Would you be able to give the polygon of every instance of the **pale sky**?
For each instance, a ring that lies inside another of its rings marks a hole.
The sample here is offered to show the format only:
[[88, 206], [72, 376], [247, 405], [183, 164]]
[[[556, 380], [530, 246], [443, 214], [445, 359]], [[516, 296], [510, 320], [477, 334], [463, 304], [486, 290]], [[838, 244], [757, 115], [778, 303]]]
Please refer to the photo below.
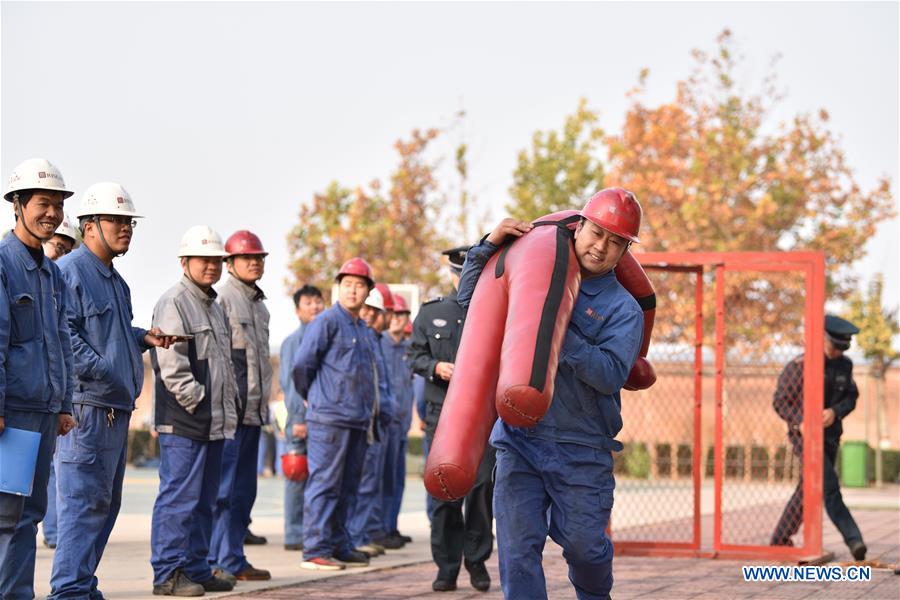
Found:
[[[788, 94], [777, 118], [826, 107], [862, 189], [871, 189], [880, 175], [889, 176], [896, 199], [898, 173], [898, 3], [443, 3], [98, 3], [2, 2], [0, 171], [4, 182], [14, 166], [28, 157], [46, 157], [58, 166], [76, 194], [66, 207], [74, 215], [82, 192], [94, 182], [109, 180], [125, 185], [143, 215], [130, 252], [115, 263], [132, 288], [136, 323], [148, 327], [155, 302], [181, 276], [176, 255], [181, 233], [194, 224], [209, 224], [224, 237], [243, 227], [259, 234], [270, 253], [262, 286], [269, 296], [274, 346], [297, 325], [284, 283], [287, 273], [286, 237], [302, 203], [334, 179], [349, 187], [386, 177], [396, 161], [392, 143], [413, 128], [446, 125], [461, 106], [468, 112], [464, 136], [471, 149], [471, 188], [495, 219], [501, 217], [518, 150], [528, 146], [535, 129], [558, 128], [583, 95], [600, 113], [604, 128], [618, 130], [626, 108], [625, 94], [643, 67], [651, 68], [647, 102], [671, 101], [675, 82], [691, 73], [691, 48], [712, 49], [718, 32], [729, 26], [745, 61], [750, 92], [775, 53], [783, 54], [777, 73]], [[887, 278], [885, 305], [900, 305], [900, 226], [896, 219], [881, 226], [858, 267], [866, 280], [879, 271]], [[0, 211], [2, 229], [12, 227], [12, 211]]]

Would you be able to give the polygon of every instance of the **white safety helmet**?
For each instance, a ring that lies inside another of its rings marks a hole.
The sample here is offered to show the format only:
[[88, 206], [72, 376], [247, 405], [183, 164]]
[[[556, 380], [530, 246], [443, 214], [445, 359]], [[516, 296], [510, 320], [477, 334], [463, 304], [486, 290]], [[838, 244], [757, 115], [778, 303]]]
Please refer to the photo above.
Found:
[[220, 235], [207, 226], [199, 225], [192, 227], [186, 231], [181, 240], [178, 257], [224, 257], [228, 254], [225, 250]]
[[58, 168], [45, 159], [35, 158], [24, 161], [14, 169], [8, 181], [7, 190], [4, 195], [5, 200], [12, 202], [16, 200], [17, 192], [28, 190], [37, 189], [62, 192], [64, 200], [75, 193], [67, 189], [62, 175]]
[[141, 219], [142, 215], [137, 214], [130, 196], [126, 190], [120, 184], [109, 182], [102, 182], [91, 185], [84, 193], [76, 216], [80, 218], [93, 215], [114, 215], [127, 216]]
[[382, 293], [376, 288], [372, 288], [367, 297], [365, 303], [367, 306], [383, 311], [385, 310], [384, 299]]
[[77, 247], [80, 240], [80, 236], [76, 228], [72, 224], [72, 222], [68, 214], [64, 214], [63, 220], [55, 232], [55, 235], [59, 235], [67, 237], [73, 240], [75, 246]]

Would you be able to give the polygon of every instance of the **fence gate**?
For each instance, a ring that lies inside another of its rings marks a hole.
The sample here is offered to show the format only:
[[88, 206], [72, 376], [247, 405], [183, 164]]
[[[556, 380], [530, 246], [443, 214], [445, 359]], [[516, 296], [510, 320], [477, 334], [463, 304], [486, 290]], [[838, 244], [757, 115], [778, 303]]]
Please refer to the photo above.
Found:
[[[653, 388], [638, 392], [622, 391], [623, 451], [616, 458], [616, 498], [610, 530], [617, 554], [815, 560], [822, 556], [822, 415], [824, 374], [824, 255], [818, 252], [726, 253], [635, 253], [657, 290], [657, 313], [649, 357], [659, 377]], [[772, 405], [779, 379], [782, 391], [802, 393], [802, 450], [789, 442], [786, 423]], [[802, 512], [784, 510], [798, 486], [802, 489]]]

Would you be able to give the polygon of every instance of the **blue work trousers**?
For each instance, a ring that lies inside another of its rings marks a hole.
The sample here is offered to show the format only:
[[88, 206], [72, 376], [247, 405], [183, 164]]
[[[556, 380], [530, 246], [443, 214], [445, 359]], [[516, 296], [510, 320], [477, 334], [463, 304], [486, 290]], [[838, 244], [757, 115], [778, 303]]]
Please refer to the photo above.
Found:
[[402, 429], [402, 425], [398, 423], [396, 427], [396, 445], [392, 450], [389, 445], [388, 455], [385, 465], [384, 493], [383, 518], [385, 532], [390, 535], [398, 531], [398, 521], [405, 485], [406, 465], [405, 461], [406, 457], [407, 438]]
[[57, 436], [58, 414], [16, 410], [7, 408], [4, 416], [5, 426], [39, 432], [41, 436], [37, 458], [31, 496], [26, 497], [0, 492], [0, 598], [12, 600], [24, 599], [29, 600], [34, 597], [34, 577], [37, 529], [46, 512], [49, 471]]
[[383, 538], [386, 534], [383, 530], [382, 509], [383, 503], [383, 476], [387, 444], [387, 440], [370, 444], [367, 449], [358, 492], [351, 500], [348, 528], [352, 545], [356, 548], [370, 543], [375, 540]]
[[257, 494], [257, 458], [261, 426], [237, 425], [234, 439], [224, 441], [221, 478], [213, 514], [213, 530], [209, 553], [210, 566], [218, 566], [233, 574], [239, 573], [249, 566], [243, 547], [249, 524], [253, 505]]
[[[387, 433], [387, 438], [384, 442], [384, 466], [381, 484], [381, 528], [387, 536], [397, 530], [397, 517], [394, 513], [394, 504], [399, 508], [397, 484], [397, 459], [400, 455], [400, 447], [404, 441], [401, 423], [392, 422]], [[399, 490], [400, 500], [404, 497], [402, 485]]]
[[102, 598], [95, 574], [120, 510], [126, 459], [130, 411], [75, 404], [73, 410], [77, 425], [67, 436], [60, 438], [56, 454], [58, 517], [58, 544], [52, 565], [50, 600], [60, 600], [66, 598]]
[[160, 451], [159, 492], [153, 509], [151, 535], [151, 562], [154, 572], [154, 585], [161, 584], [170, 578], [176, 569], [181, 569], [193, 582], [202, 583], [213, 577], [208, 561], [209, 547], [212, 530], [212, 514], [220, 482], [224, 441], [200, 441], [173, 434], [159, 434]]
[[48, 482], [48, 502], [45, 517], [43, 521], [43, 536], [45, 543], [52, 545], [56, 545], [57, 541], [57, 493], [55, 463], [55, 453], [50, 465], [50, 472]]
[[[285, 544], [303, 544], [303, 527], [304, 493], [307, 481], [292, 481], [285, 478], [284, 503], [284, 521]], [[286, 450], [294, 450], [306, 453], [306, 440], [295, 439], [292, 434], [290, 423], [286, 429]], [[277, 461], [280, 463], [280, 456]]]
[[501, 583], [505, 598], [519, 600], [545, 600], [547, 596], [542, 563], [542, 555], [547, 535], [563, 548], [563, 555], [569, 566], [569, 577], [580, 600], [597, 600], [607, 598], [613, 583], [612, 565], [613, 545], [605, 534], [613, 502], [613, 460], [610, 452], [576, 444], [553, 442], [515, 433], [494, 443], [497, 449], [494, 501]]
[[367, 447], [367, 434], [365, 430], [309, 422], [308, 427], [307, 449], [310, 472], [305, 492], [304, 531], [304, 558], [308, 560], [316, 557], [343, 556], [353, 550], [347, 528], [351, 500], [358, 493]]

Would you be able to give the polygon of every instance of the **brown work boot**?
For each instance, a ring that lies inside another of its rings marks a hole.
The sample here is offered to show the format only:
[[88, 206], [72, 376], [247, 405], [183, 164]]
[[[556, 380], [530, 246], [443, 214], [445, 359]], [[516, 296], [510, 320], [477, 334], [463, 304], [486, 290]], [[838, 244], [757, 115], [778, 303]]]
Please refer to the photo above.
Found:
[[271, 574], [268, 570], [258, 569], [249, 564], [246, 568], [235, 574], [235, 579], [242, 581], [265, 581], [271, 579]]
[[201, 596], [205, 595], [205, 590], [203, 586], [191, 580], [178, 568], [166, 581], [158, 585], [154, 585], [153, 590], [153, 595], [162, 595], [188, 597]]

